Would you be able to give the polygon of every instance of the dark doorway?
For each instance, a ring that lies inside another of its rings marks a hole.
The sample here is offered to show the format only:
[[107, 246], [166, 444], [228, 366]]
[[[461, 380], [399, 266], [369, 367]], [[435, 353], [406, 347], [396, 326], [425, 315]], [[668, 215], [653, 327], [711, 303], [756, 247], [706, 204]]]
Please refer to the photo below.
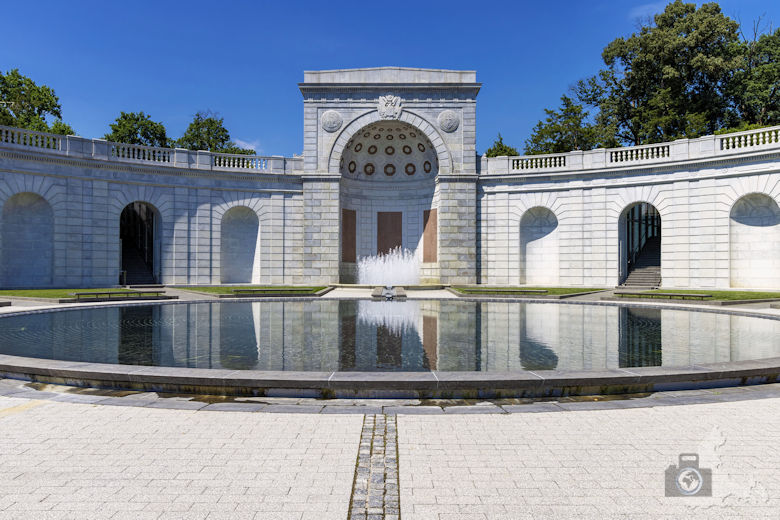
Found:
[[377, 254], [386, 254], [396, 247], [402, 247], [402, 212], [377, 212]]
[[628, 207], [621, 216], [620, 229], [620, 253], [621, 257], [620, 282], [627, 286], [649, 286], [656, 287], [661, 285], [661, 217], [658, 211], [653, 205], [646, 203], [637, 203]]
[[156, 210], [149, 204], [142, 202], [133, 202], [124, 208], [120, 217], [121, 263], [120, 284], [158, 284], [158, 267], [159, 259], [158, 242], [156, 238], [159, 221]]

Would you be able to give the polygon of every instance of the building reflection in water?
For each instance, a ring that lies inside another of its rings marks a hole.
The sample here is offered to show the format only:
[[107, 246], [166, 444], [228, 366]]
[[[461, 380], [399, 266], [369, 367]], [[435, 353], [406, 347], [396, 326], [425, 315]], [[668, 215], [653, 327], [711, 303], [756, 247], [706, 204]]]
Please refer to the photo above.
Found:
[[0, 318], [0, 353], [76, 361], [207, 368], [304, 371], [449, 371], [596, 370], [650, 366], [687, 366], [698, 363], [723, 362], [780, 356], [780, 321], [722, 314], [632, 307], [535, 303], [474, 302], [454, 300], [390, 302], [314, 300], [289, 302], [240, 302], [117, 307], [74, 310]]

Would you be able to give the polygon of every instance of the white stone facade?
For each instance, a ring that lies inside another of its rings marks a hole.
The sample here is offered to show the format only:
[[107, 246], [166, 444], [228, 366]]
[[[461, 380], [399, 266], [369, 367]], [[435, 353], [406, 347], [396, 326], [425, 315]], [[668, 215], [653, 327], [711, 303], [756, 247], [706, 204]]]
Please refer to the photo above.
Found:
[[[303, 157], [251, 157], [172, 149], [159, 149], [0, 127], [0, 287], [112, 286], [119, 282], [123, 253], [119, 217], [131, 202], [145, 202], [154, 213], [154, 240], [148, 244], [148, 259], [157, 282], [168, 284], [315, 284], [354, 281], [354, 262], [346, 261], [342, 209], [355, 211], [355, 258], [375, 254], [383, 231], [378, 226], [379, 212], [400, 212], [399, 244], [422, 256], [423, 241], [435, 245], [435, 259], [420, 264], [423, 280], [451, 284], [613, 286], [622, 282], [629, 268], [623, 218], [633, 203], [649, 203], [661, 214], [661, 275], [663, 287], [730, 288], [780, 288], [780, 127], [638, 147], [527, 157], [478, 158], [475, 151], [476, 99], [480, 86], [473, 71], [389, 68], [305, 72], [300, 88], [304, 104]], [[436, 209], [435, 226], [425, 236], [424, 215]]]

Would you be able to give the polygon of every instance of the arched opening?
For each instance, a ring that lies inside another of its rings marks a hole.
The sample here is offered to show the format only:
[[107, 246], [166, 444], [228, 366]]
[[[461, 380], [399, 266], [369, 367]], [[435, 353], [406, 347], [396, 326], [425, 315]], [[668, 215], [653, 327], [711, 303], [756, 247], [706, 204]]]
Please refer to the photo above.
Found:
[[420, 281], [438, 280], [438, 252], [436, 188], [435, 179], [439, 168], [437, 151], [424, 132], [406, 122], [387, 120], [369, 124], [357, 132], [345, 146], [340, 159], [341, 187], [341, 253], [340, 276], [343, 283], [358, 283], [357, 266], [361, 258], [374, 256], [398, 248], [411, 251], [418, 266]]
[[160, 240], [159, 233], [161, 221], [158, 211], [151, 205], [145, 202], [136, 201], [127, 205], [123, 210], [120, 217], [121, 265], [120, 283], [132, 285], [157, 284], [160, 280]]
[[619, 220], [619, 247], [620, 263], [619, 280], [621, 284], [628, 286], [639, 286], [658, 287], [661, 283], [661, 216], [657, 209], [651, 204], [644, 202], [638, 202], [627, 207], [622, 213]]
[[558, 220], [552, 211], [543, 207], [534, 207], [525, 212], [520, 222], [520, 275], [519, 279], [521, 284], [549, 284], [556, 285], [559, 281], [559, 257]]
[[729, 230], [730, 248], [730, 282], [732, 287], [757, 288], [780, 288], [780, 209], [776, 201], [764, 194], [754, 193], [740, 198], [731, 209]]
[[221, 249], [220, 253], [221, 283], [250, 283], [257, 280], [256, 258], [258, 245], [259, 221], [258, 217], [252, 209], [242, 206], [232, 208], [223, 215], [221, 225]]
[[53, 244], [54, 228], [53, 210], [50, 204], [42, 197], [34, 193], [26, 192], [13, 195], [4, 203], [2, 215], [2, 261], [4, 285], [16, 287], [40, 287], [51, 286], [53, 282], [53, 272], [54, 250]]

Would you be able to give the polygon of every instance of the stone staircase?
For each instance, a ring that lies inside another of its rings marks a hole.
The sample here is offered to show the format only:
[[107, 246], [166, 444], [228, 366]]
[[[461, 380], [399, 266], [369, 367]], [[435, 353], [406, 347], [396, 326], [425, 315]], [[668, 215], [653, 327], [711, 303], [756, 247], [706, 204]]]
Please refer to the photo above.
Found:
[[636, 263], [629, 274], [623, 285], [627, 287], [659, 287], [661, 283], [661, 275], [660, 262], [661, 246], [660, 237], [654, 237], [647, 240], [638, 257]]
[[146, 264], [139, 250], [132, 246], [124, 246], [122, 252], [122, 270], [127, 271], [126, 282], [129, 285], [154, 285], [156, 282], [152, 273]]

